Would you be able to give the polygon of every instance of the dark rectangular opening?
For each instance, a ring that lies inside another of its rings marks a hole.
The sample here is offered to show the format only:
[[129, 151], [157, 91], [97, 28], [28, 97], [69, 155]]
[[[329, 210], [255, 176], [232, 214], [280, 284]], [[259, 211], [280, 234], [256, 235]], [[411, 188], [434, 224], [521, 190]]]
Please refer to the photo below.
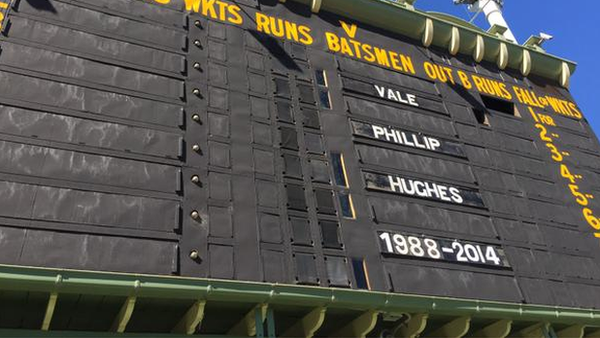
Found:
[[486, 108], [492, 110], [510, 115], [515, 116], [515, 108], [514, 103], [504, 100], [485, 95], [481, 95], [482, 100]]
[[331, 153], [332, 165], [333, 165], [335, 182], [336, 182], [336, 185], [344, 187], [348, 187], [345, 170], [344, 160], [342, 154], [338, 153]]
[[357, 288], [366, 290], [370, 290], [370, 286], [367, 272], [366, 268], [366, 264], [364, 260], [359, 258], [352, 258], [352, 265]]
[[476, 108], [472, 108], [473, 113], [478, 123], [483, 125], [490, 126], [488, 116], [485, 110], [483, 109]]
[[321, 104], [321, 107], [325, 109], [332, 109], [331, 101], [330, 96], [328, 90], [324, 89], [319, 89], [319, 100]]
[[345, 192], [340, 192], [339, 195], [340, 204], [342, 212], [342, 216], [345, 218], [354, 219], [356, 218], [355, 215], [352, 199], [349, 193]]
[[325, 71], [321, 70], [317, 70], [315, 73], [316, 77], [316, 82], [319, 86], [328, 87]]

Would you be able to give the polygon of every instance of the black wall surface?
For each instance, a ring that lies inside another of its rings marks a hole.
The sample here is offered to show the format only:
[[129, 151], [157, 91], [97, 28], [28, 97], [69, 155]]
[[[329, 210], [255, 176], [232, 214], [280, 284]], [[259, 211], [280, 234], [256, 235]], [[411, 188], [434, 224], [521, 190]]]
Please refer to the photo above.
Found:
[[[328, 31], [343, 35], [338, 18], [326, 13], [311, 16], [306, 6], [272, 1], [236, 0], [247, 25], [234, 25], [187, 12], [180, 1], [167, 5], [135, 0], [17, 0], [5, 20], [0, 52], [0, 263], [9, 264], [305, 284], [539, 304], [600, 308], [600, 239], [595, 237], [549, 149], [526, 106], [516, 102], [519, 117], [487, 107], [478, 92], [429, 80], [422, 72], [410, 76], [327, 51], [323, 38], [308, 47], [249, 29], [256, 11], [310, 26], [317, 37]], [[583, 177], [576, 182], [582, 192], [599, 196], [589, 200], [589, 209], [600, 211], [600, 147], [587, 121], [561, 116], [549, 108], [535, 110], [552, 117], [557, 127], [546, 126], [555, 146], [560, 149], [571, 172]], [[545, 80], [525, 78], [496, 69], [495, 65], [479, 64], [358, 24], [361, 40], [409, 55], [417, 66], [427, 61], [533, 90], [537, 94], [572, 100], [567, 91]], [[450, 246], [453, 240], [492, 247], [505, 262], [499, 266], [386, 254], [379, 233], [386, 232], [438, 239]], [[416, 198], [374, 188], [364, 173], [383, 174], [457, 187], [480, 197], [483, 205], [468, 205], [431, 198]], [[354, 135], [353, 123], [392, 127], [415, 137], [427, 136], [444, 141], [445, 153]], [[419, 107], [378, 98], [374, 84], [417, 96]], [[325, 71], [326, 86], [318, 79], [319, 72]], [[188, 257], [197, 250], [199, 259]]]

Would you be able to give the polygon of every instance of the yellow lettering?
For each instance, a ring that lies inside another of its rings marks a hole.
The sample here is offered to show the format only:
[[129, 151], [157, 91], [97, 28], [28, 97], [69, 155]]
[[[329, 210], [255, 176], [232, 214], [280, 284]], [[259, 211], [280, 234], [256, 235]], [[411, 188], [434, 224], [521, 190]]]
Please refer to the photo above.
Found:
[[535, 93], [526, 89], [514, 86], [513, 89], [516, 95], [518, 100], [522, 103], [544, 109], [544, 105], [541, 104], [540, 101]]
[[342, 37], [340, 38], [341, 50], [342, 53], [347, 55], [353, 57], [354, 55], [351, 50], [349, 45], [347, 39], [346, 39]]
[[189, 11], [193, 11], [197, 13], [199, 12], [200, 8], [200, 0], [185, 0], [186, 10]]
[[[153, 0], [156, 2], [161, 4], [165, 4], [165, 5], [170, 3], [170, 0]], [[3, 6], [7, 5], [4, 3], [0, 3], [0, 8], [8, 8]]]
[[520, 87], [514, 86], [513, 85], [513, 90], [516, 95], [517, 98], [519, 102], [523, 104], [527, 104], [525, 101], [524, 94], [523, 96], [523, 91]]
[[226, 9], [228, 5], [228, 4], [221, 1], [216, 1], [217, 4], [219, 8], [219, 20], [224, 21], [226, 20]]
[[403, 69], [405, 70], [403, 71], [409, 72], [413, 74], [416, 74], [413, 62], [411, 57], [400, 54], [400, 57]]
[[244, 22], [243, 21], [241, 14], [240, 16], [241, 9], [239, 6], [235, 5], [229, 5], [228, 10], [230, 16], [228, 19], [229, 22], [233, 24], [240, 25]]
[[297, 24], [291, 22], [285, 21], [285, 25], [286, 37], [288, 40], [292, 40], [298, 42], [299, 40], [299, 34]]
[[269, 23], [269, 17], [259, 12], [256, 12], [256, 21], [257, 29], [259, 32], [263, 32], [269, 34], [271, 34]]
[[506, 89], [506, 85], [503, 83], [493, 80], [489, 79], [485, 79], [485, 81], [489, 83], [489, 86], [491, 90], [490, 94], [506, 99], [510, 100], [512, 97], [508, 91]]
[[583, 114], [581, 112], [578, 108], [577, 105], [571, 102], [568, 103], [568, 104], [570, 108], [573, 113], [574, 116], [579, 119], [583, 118]]
[[463, 71], [458, 70], [458, 75], [463, 87], [467, 89], [471, 89], [473, 86], [469, 79], [468, 74]]
[[502, 97], [506, 99], [507, 100], [512, 100], [513, 98], [511, 94], [508, 90], [505, 83], [501, 83], [500, 88], [502, 92]]
[[358, 58], [362, 58], [361, 49], [360, 50], [361, 43], [354, 40], [350, 40], [350, 45], [351, 43], [354, 48], [354, 53], [357, 59]]
[[533, 104], [535, 106], [543, 109], [544, 107], [545, 106], [541, 104], [539, 99], [535, 92], [531, 91], [529, 91], [530, 97]]
[[448, 78], [452, 84], [455, 84], [455, 82], [452, 69], [448, 67], [444, 67], [443, 70], [446, 74]]
[[497, 96], [502, 97], [501, 92], [500, 83], [497, 82], [492, 80], [486, 79], [486, 83], [487, 81], [492, 89], [492, 91], [493, 95]]
[[475, 83], [475, 86], [478, 91], [486, 94], [496, 96], [504, 99], [511, 100], [512, 96], [508, 90], [507, 91], [506, 85], [498, 81], [490, 79], [484, 78], [474, 75], [472, 75], [473, 82]]
[[329, 50], [335, 52], [339, 52], [341, 48], [339, 41], [339, 39], [335, 34], [328, 32], [325, 33], [325, 34]]
[[367, 61], [370, 62], [374, 62], [376, 59], [374, 54], [373, 53], [373, 47], [367, 44], [362, 44], [362, 47], [361, 45], [363, 52], [367, 55], [363, 58]]
[[447, 75], [448, 74], [445, 68], [441, 66], [436, 66], [435, 69], [437, 74], [439, 78], [442, 82], [446, 83], [450, 80], [452, 82], [454, 81], [450, 79], [449, 78]]
[[349, 37], [353, 39], [354, 38], [355, 38], [357, 30], [357, 25], [353, 24], [349, 25], [343, 21], [340, 20], [341, 25], [344, 30]]
[[391, 61], [392, 68], [393, 68], [399, 71], [404, 71], [399, 63], [399, 57], [397, 53], [393, 52], [389, 52], [389, 56]]
[[436, 80], [436, 73], [434, 69], [434, 65], [433, 64], [429, 62], [425, 62], [424, 65], [424, 69], [427, 76], [431, 79]]
[[310, 45], [313, 44], [314, 40], [310, 34], [311, 29], [310, 28], [306, 26], [300, 25], [299, 27], [298, 25], [298, 30], [301, 36], [303, 36], [298, 40], [302, 43], [306, 45]]
[[557, 99], [552, 97], [547, 97], [548, 101], [555, 112], [558, 113], [563, 114], [559, 103]]
[[277, 19], [273, 17], [270, 17], [271, 33], [273, 35], [277, 37], [281, 38], [285, 36], [284, 25], [283, 21], [281, 19]]
[[563, 100], [559, 100], [559, 105], [560, 103], [561, 110], [563, 113], [564, 114], [572, 117], [573, 115], [571, 111], [568, 108], [567, 102]]
[[482, 80], [480, 77], [473, 75], [472, 77], [475, 84], [476, 88], [479, 92], [485, 93], [488, 91], [486, 91]]
[[453, 84], [455, 84], [455, 79], [454, 81], [453, 73], [451, 68], [433, 64], [429, 62], [424, 63], [424, 68], [428, 77], [434, 80], [438, 80], [445, 83], [449, 81]]
[[386, 50], [375, 47], [374, 46], [374, 50], [376, 58], [378, 64], [383, 66], [390, 67], [389, 59], [388, 58], [388, 54]]
[[214, 19], [217, 19], [216, 8], [215, 9], [216, 0], [202, 0], [202, 15], [207, 16], [209, 16]]

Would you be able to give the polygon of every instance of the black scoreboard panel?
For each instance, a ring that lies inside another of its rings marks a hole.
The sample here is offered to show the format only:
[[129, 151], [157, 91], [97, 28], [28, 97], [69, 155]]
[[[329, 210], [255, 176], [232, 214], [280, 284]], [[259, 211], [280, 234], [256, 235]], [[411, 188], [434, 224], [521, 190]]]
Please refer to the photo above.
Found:
[[[288, 1], [225, 1], [226, 7], [210, 7], [201, 1], [197, 12], [174, 0], [167, 4], [146, 0], [22, 0], [14, 3], [4, 21], [0, 64], [0, 263], [25, 265], [289, 283], [589, 308], [600, 308], [600, 222], [600, 145], [585, 119], [579, 119], [568, 92], [547, 79], [527, 78], [461, 57], [357, 23], [327, 13], [311, 14], [307, 6]], [[360, 56], [330, 50], [327, 40], [350, 35], [387, 53], [389, 67], [370, 62], [369, 49]], [[458, 73], [481, 82], [468, 89], [447, 77]]]

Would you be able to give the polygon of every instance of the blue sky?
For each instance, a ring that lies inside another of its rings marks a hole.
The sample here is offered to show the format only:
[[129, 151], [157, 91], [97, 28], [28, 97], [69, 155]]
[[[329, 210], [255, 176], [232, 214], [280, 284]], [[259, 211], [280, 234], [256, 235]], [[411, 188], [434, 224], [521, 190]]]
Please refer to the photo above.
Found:
[[[570, 90], [588, 120], [597, 134], [600, 134], [600, 60], [600, 49], [598, 40], [598, 21], [600, 21], [600, 0], [586, 0], [578, 2], [570, 0], [505, 0], [505, 17], [518, 40], [521, 44], [531, 35], [543, 32], [553, 35], [554, 39], [543, 46], [549, 53], [572, 60], [578, 63], [577, 71], [572, 77]], [[437, 11], [451, 14], [466, 19], [470, 19], [465, 6], [454, 6], [451, 0], [418, 0], [415, 5], [422, 10]], [[483, 14], [475, 21], [478, 26], [487, 29], [488, 25]]]

